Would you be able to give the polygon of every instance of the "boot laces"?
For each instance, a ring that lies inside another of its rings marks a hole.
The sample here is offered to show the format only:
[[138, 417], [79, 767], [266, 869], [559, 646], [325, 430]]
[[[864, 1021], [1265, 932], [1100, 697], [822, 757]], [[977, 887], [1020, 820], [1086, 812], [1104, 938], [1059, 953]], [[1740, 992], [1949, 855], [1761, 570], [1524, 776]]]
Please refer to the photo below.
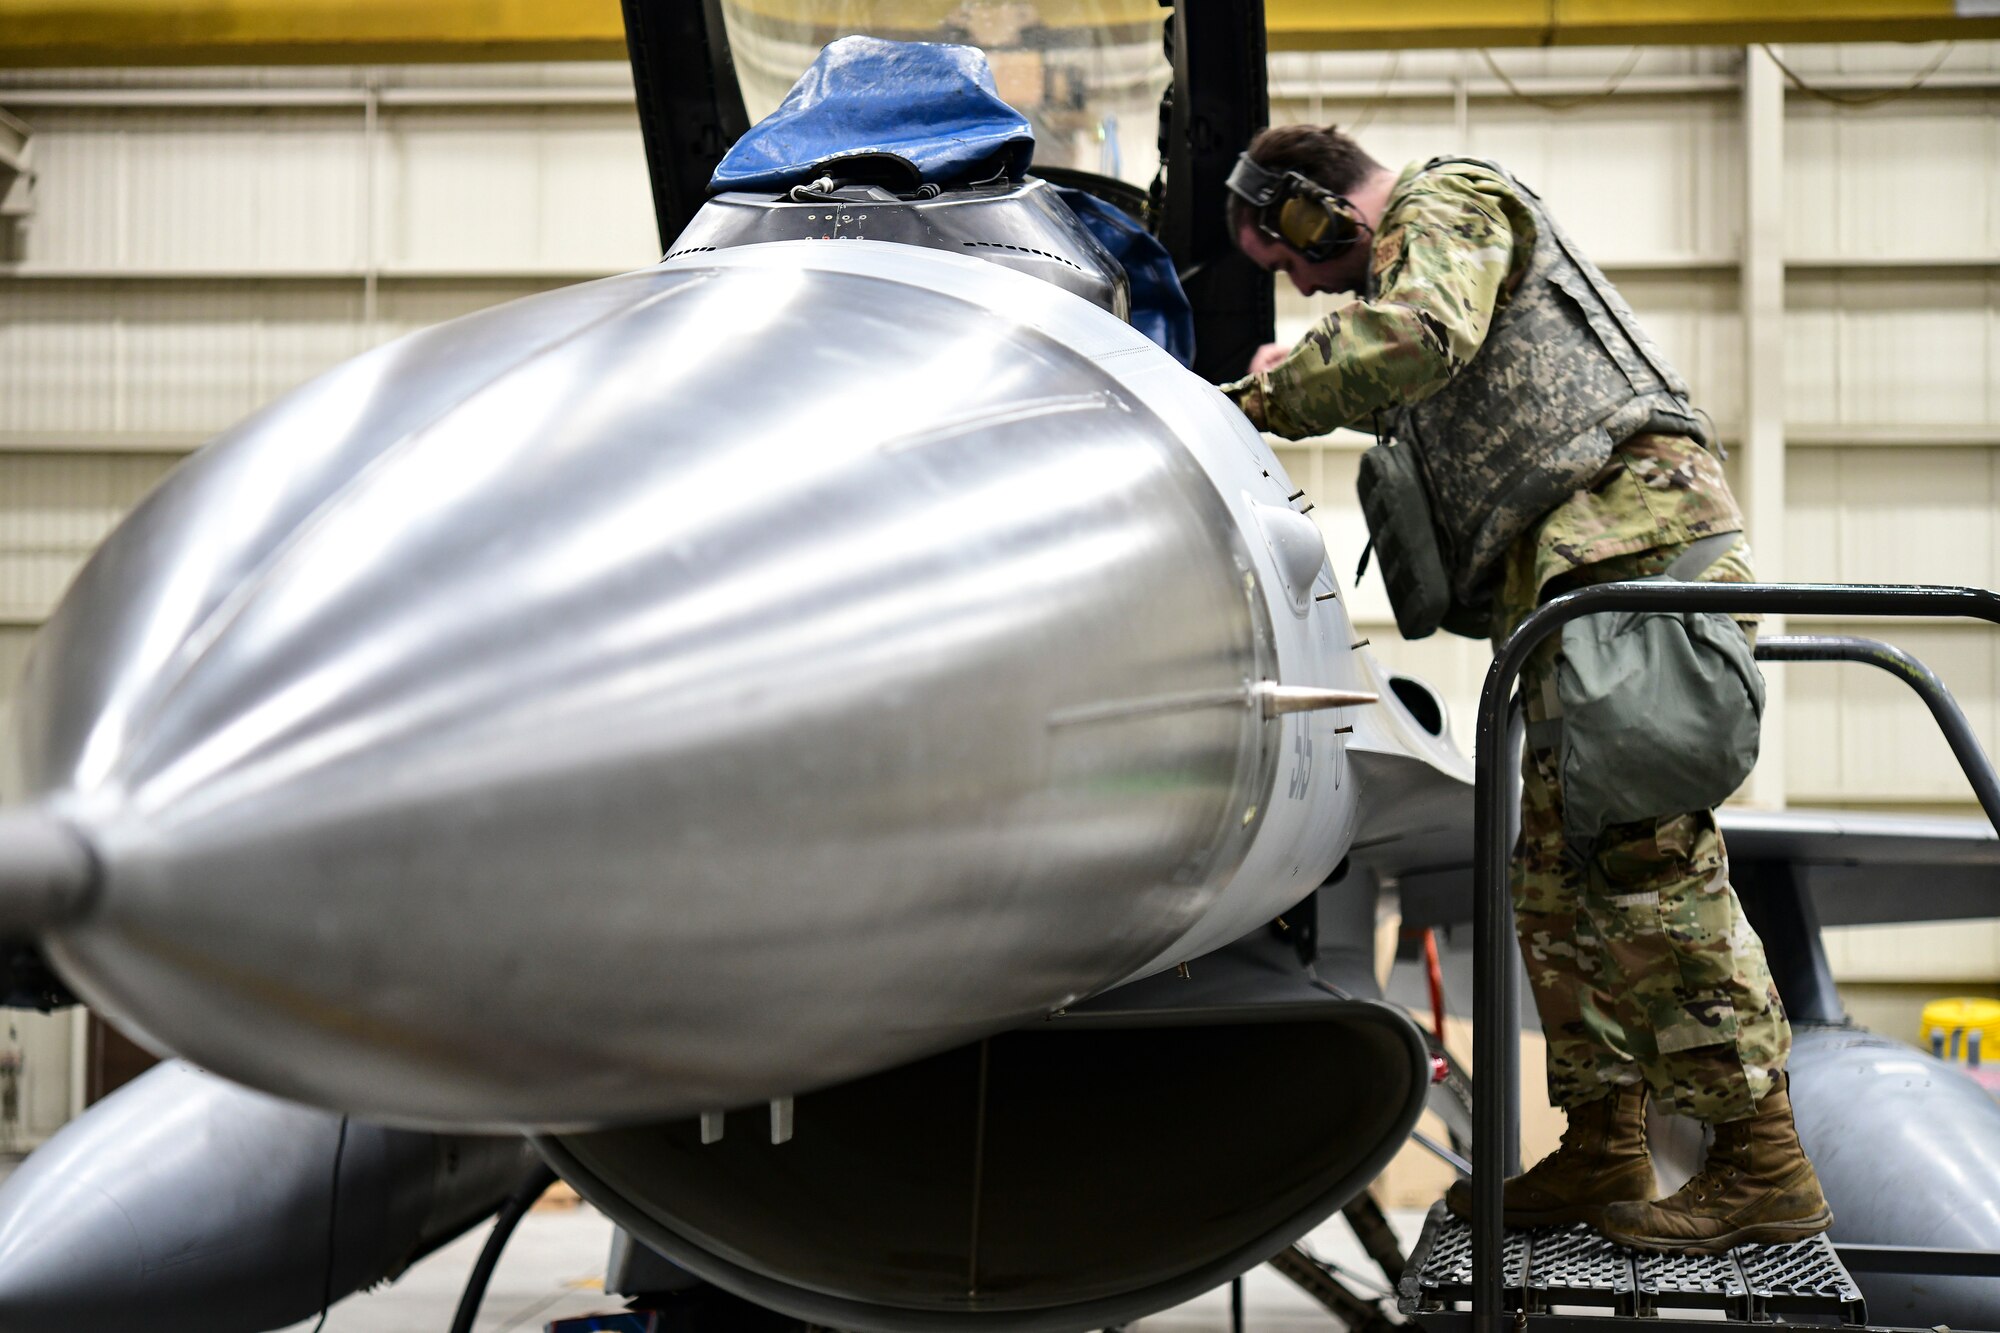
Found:
[[1720, 1196], [1739, 1171], [1734, 1163], [1707, 1163], [1684, 1187], [1696, 1202], [1706, 1202], [1711, 1192]]
[[1726, 1125], [1717, 1126], [1716, 1136], [1702, 1169], [1683, 1187], [1698, 1202], [1705, 1202], [1712, 1193], [1719, 1196], [1739, 1173], [1741, 1168], [1734, 1157], [1738, 1147]]
[[[1547, 1164], [1566, 1154], [1581, 1154], [1588, 1156], [1593, 1154], [1592, 1138], [1602, 1140], [1608, 1132], [1606, 1126], [1587, 1123], [1586, 1118], [1577, 1114], [1572, 1113], [1567, 1116], [1556, 1149], [1536, 1165]], [[1600, 1113], [1608, 1117], [1614, 1114], [1615, 1108], [1607, 1107]]]
[[1587, 1152], [1587, 1131], [1578, 1122], [1578, 1117], [1572, 1115], [1567, 1118], [1555, 1150], [1542, 1159], [1538, 1166], [1550, 1163], [1567, 1154]]

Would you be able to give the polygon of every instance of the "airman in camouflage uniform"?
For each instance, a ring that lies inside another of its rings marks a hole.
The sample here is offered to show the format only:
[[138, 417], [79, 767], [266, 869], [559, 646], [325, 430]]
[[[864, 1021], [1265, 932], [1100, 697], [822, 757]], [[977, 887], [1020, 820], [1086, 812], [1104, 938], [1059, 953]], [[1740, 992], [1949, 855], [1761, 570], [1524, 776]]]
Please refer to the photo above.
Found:
[[[1611, 826], [1599, 840], [1589, 866], [1578, 866], [1565, 847], [1557, 751], [1530, 745], [1524, 756], [1521, 836], [1513, 863], [1514, 907], [1524, 961], [1548, 1040], [1550, 1100], [1565, 1108], [1596, 1098], [1607, 1087], [1639, 1082], [1643, 1071], [1665, 1108], [1707, 1122], [1749, 1116], [1784, 1065], [1791, 1036], [1762, 952], [1728, 883], [1726, 853], [1711, 811]], [[1548, 595], [1590, 584], [1660, 574], [1692, 540], [1742, 528], [1716, 458], [1684, 438], [1648, 435], [1628, 441], [1600, 489], [1580, 492], [1509, 552], [1501, 601], [1504, 619], [1498, 643]], [[1531, 726], [1561, 712], [1555, 698], [1559, 636], [1545, 640], [1521, 673], [1524, 712]], [[1704, 576], [1711, 581], [1750, 581], [1749, 546], [1741, 539]]]
[[[1261, 134], [1248, 155], [1270, 171], [1296, 171], [1335, 193], [1374, 237], [1350, 254], [1312, 262], [1252, 200], [1232, 199], [1231, 224], [1239, 246], [1265, 269], [1287, 274], [1301, 291], [1359, 291], [1292, 346], [1262, 348], [1246, 377], [1222, 388], [1260, 429], [1295, 439], [1347, 425], [1422, 443], [1433, 513], [1459, 602], [1488, 606], [1497, 647], [1543, 599], [1580, 585], [1659, 574], [1693, 541], [1743, 528], [1719, 462], [1703, 445], [1680, 383], [1615, 294], [1521, 186], [1489, 164], [1437, 161], [1390, 174], [1338, 132], [1290, 126]], [[1589, 1221], [1628, 1244], [1703, 1253], [1748, 1240], [1785, 1240], [1825, 1229], [1831, 1218], [1793, 1132], [1783, 1071], [1791, 1034], [1761, 947], [1729, 884], [1726, 850], [1710, 810], [1610, 826], [1585, 860], [1565, 843], [1557, 752], [1531, 746], [1524, 757], [1522, 831], [1512, 865], [1517, 932], [1548, 1043], [1549, 1096], [1570, 1115], [1562, 1149], [1505, 1187], [1510, 1225]], [[1535, 297], [1560, 315], [1562, 305], [1522, 286], [1547, 277], [1588, 316], [1594, 354], [1616, 358], [1626, 396], [1592, 436], [1568, 421], [1569, 442], [1533, 439], [1539, 394], [1557, 416], [1571, 387], [1573, 347], [1510, 307]], [[1709, 1166], [1682, 1193], [1654, 1204], [1642, 1119], [1648, 1094], [1669, 1109], [1719, 1126]], [[1529, 726], [1561, 713], [1554, 689], [1560, 637], [1545, 641], [1521, 676]], [[1750, 581], [1750, 548], [1741, 536], [1702, 578]], [[1525, 470], [1554, 485], [1541, 502], [1519, 478]], [[1463, 1213], [1471, 1200], [1461, 1186], [1450, 1200]]]

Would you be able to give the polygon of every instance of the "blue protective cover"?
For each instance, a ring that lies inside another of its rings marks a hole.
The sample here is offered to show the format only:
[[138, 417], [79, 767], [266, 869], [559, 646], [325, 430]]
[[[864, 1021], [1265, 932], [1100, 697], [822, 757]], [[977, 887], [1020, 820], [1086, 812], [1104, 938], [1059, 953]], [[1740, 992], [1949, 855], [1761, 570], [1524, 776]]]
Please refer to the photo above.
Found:
[[999, 97], [985, 54], [970, 46], [892, 41], [853, 35], [828, 44], [774, 112], [744, 134], [721, 161], [709, 182], [712, 191], [784, 188], [808, 182], [845, 159], [863, 159], [890, 172], [907, 173], [908, 189], [924, 183], [952, 184], [977, 169], [990, 173], [996, 159], [1013, 179], [1026, 174], [1035, 141], [1027, 120]]
[[1115, 206], [1078, 188], [1057, 187], [1061, 198], [1126, 271], [1129, 287], [1131, 324], [1183, 364], [1191, 368], [1195, 349], [1193, 313], [1168, 250], [1134, 218]]

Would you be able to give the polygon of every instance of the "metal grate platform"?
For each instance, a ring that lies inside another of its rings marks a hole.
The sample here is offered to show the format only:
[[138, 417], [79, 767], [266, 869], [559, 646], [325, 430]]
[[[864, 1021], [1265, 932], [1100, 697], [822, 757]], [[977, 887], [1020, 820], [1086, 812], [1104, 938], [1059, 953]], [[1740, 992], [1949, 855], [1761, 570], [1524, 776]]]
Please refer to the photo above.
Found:
[[[1799, 1322], [1857, 1325], [1867, 1322], [1864, 1298], [1825, 1237], [1772, 1246], [1748, 1245], [1711, 1258], [1652, 1255], [1616, 1246], [1591, 1229], [1580, 1226], [1507, 1232], [1504, 1268], [1506, 1308], [1543, 1315], [1560, 1306], [1599, 1310], [1607, 1315], [1648, 1318], [1699, 1311], [1721, 1313], [1726, 1320], [1767, 1323], [1775, 1316]], [[1471, 1228], [1439, 1203], [1432, 1208], [1398, 1290], [1402, 1312], [1422, 1322], [1426, 1314], [1445, 1314], [1472, 1297]]]

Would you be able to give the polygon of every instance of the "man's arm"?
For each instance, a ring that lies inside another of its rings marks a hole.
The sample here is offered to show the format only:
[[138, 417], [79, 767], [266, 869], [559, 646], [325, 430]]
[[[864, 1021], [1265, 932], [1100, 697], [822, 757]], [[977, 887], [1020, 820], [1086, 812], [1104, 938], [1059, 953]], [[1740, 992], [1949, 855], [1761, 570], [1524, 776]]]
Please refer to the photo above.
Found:
[[1439, 391], [1478, 351], [1508, 280], [1517, 239], [1532, 243], [1532, 236], [1519, 236], [1499, 198], [1505, 187], [1494, 176], [1436, 172], [1406, 193], [1391, 210], [1375, 243], [1373, 261], [1378, 296], [1351, 299], [1317, 323], [1280, 365], [1222, 388], [1259, 428], [1292, 439], [1363, 421], [1380, 408], [1420, 401]]

